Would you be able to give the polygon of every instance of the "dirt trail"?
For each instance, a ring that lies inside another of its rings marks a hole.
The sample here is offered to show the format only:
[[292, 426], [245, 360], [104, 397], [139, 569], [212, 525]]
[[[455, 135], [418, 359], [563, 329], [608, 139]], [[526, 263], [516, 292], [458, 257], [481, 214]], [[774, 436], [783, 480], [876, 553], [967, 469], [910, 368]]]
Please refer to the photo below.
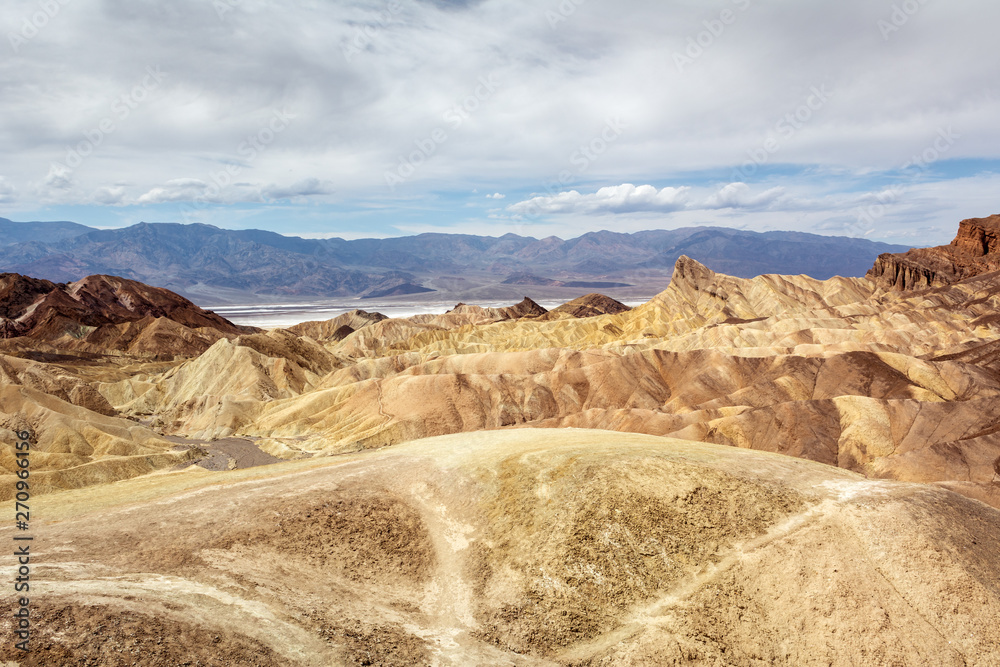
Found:
[[164, 436], [164, 439], [181, 445], [196, 446], [208, 451], [208, 455], [201, 459], [184, 463], [182, 467], [197, 465], [207, 470], [216, 471], [243, 469], [283, 462], [282, 460], [260, 449], [254, 439], [231, 437], [208, 441], [175, 436]]
[[[416, 631], [431, 645], [431, 651], [445, 664], [459, 664], [462, 658], [468, 658], [468, 651], [480, 642], [470, 641], [469, 632], [475, 629], [476, 625], [473, 613], [473, 593], [471, 585], [462, 575], [463, 565], [461, 553], [467, 549], [474, 527], [448, 517], [448, 507], [437, 500], [427, 484], [418, 482], [411, 487], [412, 498], [428, 526], [437, 560], [437, 573], [424, 598], [423, 605], [435, 619], [435, 627]], [[502, 657], [502, 653], [498, 651], [493, 658]]]

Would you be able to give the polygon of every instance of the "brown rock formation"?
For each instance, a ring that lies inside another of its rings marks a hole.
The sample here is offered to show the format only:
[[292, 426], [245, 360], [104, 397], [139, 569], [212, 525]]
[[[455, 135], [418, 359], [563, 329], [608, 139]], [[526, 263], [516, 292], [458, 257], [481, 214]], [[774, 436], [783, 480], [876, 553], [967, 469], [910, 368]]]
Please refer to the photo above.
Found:
[[884, 254], [879, 256], [868, 277], [884, 288], [899, 290], [923, 289], [945, 285], [970, 277], [994, 271], [1000, 270], [1000, 214], [984, 218], [962, 220], [956, 238], [947, 246], [914, 249], [901, 254]]
[[326, 341], [339, 342], [355, 331], [386, 319], [386, 316], [379, 313], [370, 313], [363, 310], [354, 310], [329, 320], [321, 321], [311, 321], [298, 324], [287, 329], [298, 336], [308, 336], [320, 341]]
[[53, 344], [65, 351], [98, 353], [121, 352], [143, 357], [170, 358], [201, 353], [221, 337], [238, 335], [254, 330], [238, 326], [168, 290], [113, 276], [95, 275], [70, 284], [57, 284], [14, 274], [1, 274], [0, 279], [0, 338], [9, 339], [23, 337], [39, 343]]
[[629, 307], [614, 299], [598, 293], [591, 293], [568, 302], [549, 312], [556, 313], [564, 313], [576, 318], [584, 318], [612, 314], [618, 314], [628, 311]]
[[422, 315], [410, 318], [411, 321], [423, 324], [430, 324], [447, 329], [455, 328], [469, 325], [481, 325], [490, 323], [536, 317], [543, 315], [548, 311], [528, 297], [524, 297], [522, 301], [512, 306], [495, 308], [459, 303], [451, 310], [442, 315]]

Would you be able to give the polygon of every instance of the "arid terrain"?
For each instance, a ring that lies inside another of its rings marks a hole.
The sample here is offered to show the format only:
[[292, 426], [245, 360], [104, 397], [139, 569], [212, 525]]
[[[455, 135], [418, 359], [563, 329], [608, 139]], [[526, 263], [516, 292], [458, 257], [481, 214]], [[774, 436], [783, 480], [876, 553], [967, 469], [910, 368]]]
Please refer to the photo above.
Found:
[[[963, 221], [951, 246], [881, 255], [867, 277], [727, 276], [683, 255], [659, 295], [634, 309], [602, 294], [588, 294], [547, 312], [529, 297], [504, 309], [460, 304], [447, 313], [396, 319], [357, 310], [332, 320], [264, 331], [235, 325], [167, 290], [99, 274], [66, 285], [5, 273], [0, 282], [0, 498], [14, 499], [16, 431], [31, 431], [33, 653], [15, 651], [10, 626], [0, 627], [0, 660], [35, 665], [1000, 665], [1000, 365], [1000, 216]], [[13, 537], [13, 501], [0, 533]], [[17, 565], [0, 559], [9, 580]]]

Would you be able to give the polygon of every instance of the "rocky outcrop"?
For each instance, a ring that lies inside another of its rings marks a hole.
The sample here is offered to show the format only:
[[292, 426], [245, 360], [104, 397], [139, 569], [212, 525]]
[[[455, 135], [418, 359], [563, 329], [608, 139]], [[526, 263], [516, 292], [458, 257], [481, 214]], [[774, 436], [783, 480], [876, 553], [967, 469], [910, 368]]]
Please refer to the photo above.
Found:
[[951, 244], [962, 254], [973, 257], [983, 257], [995, 253], [1000, 253], [1000, 215], [994, 215], [986, 218], [976, 219], [968, 219], [961, 222], [958, 234]]
[[308, 336], [319, 341], [326, 341], [339, 342], [355, 331], [386, 319], [386, 316], [376, 312], [372, 313], [362, 310], [354, 310], [329, 320], [305, 322], [289, 327], [289, 331], [300, 336]]
[[484, 307], [471, 304], [459, 303], [452, 309], [441, 315], [427, 314], [417, 315], [406, 319], [420, 325], [428, 325], [444, 329], [455, 329], [471, 325], [479, 326], [499, 322], [518, 320], [524, 318], [534, 318], [547, 314], [547, 310], [528, 297], [524, 297], [521, 302], [511, 306], [499, 307]]
[[1000, 214], [985, 218], [969, 219], [961, 221], [957, 236], [949, 245], [930, 248], [918, 248], [899, 254], [881, 254], [867, 276], [885, 289], [902, 290], [924, 289], [941, 286], [985, 273], [1000, 270]]
[[14, 273], [2, 273], [0, 277], [0, 317], [4, 320], [14, 320], [39, 298], [57, 289], [57, 285], [47, 280], [40, 280]]
[[602, 315], [619, 314], [632, 309], [628, 306], [610, 297], [596, 293], [591, 293], [568, 302], [550, 311], [553, 315], [565, 314], [575, 318], [587, 318]]
[[[545, 314], [547, 310], [528, 297], [524, 297], [522, 301], [512, 306], [502, 307], [484, 307], [461, 303], [457, 304], [455, 308], [447, 312], [445, 316], [431, 317], [428, 321], [434, 324], [448, 328], [460, 322], [460, 326], [469, 323], [482, 323], [503, 321], [534, 317]], [[449, 321], [448, 315], [457, 316], [451, 319], [455, 322]], [[412, 319], [420, 321], [420, 317]]]

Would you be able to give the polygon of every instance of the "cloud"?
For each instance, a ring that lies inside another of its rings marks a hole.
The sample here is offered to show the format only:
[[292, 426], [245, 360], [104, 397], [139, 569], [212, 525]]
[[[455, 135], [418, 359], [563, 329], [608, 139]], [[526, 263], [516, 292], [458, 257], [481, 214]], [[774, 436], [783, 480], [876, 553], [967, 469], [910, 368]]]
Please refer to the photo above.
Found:
[[164, 186], [155, 187], [138, 197], [136, 202], [140, 204], [155, 204], [171, 202], [189, 202], [204, 199], [209, 190], [209, 184], [202, 180], [189, 178], [169, 180]]
[[575, 190], [548, 196], [538, 196], [509, 206], [507, 210], [514, 214], [527, 216], [545, 214], [584, 214], [588, 215], [645, 212], [670, 212], [683, 209], [686, 204], [687, 187], [675, 188], [666, 186], [660, 190], [651, 185], [636, 186], [628, 183], [617, 186], [604, 187], [592, 194], [582, 194]]
[[197, 202], [216, 204], [258, 203], [270, 200], [281, 200], [333, 194], [334, 190], [332, 182], [313, 178], [309, 178], [284, 186], [275, 184], [263, 185], [245, 182], [228, 183], [225, 179], [217, 178], [212, 182], [192, 178], [174, 179], [161, 186], [151, 189], [136, 198], [135, 203], [142, 204], [151, 204]]
[[751, 187], [744, 182], [736, 182], [725, 186], [708, 198], [705, 207], [711, 209], [731, 208], [736, 209], [760, 209], [775, 205], [781, 200], [785, 192], [783, 187], [774, 187], [758, 194], [753, 194]]
[[115, 187], [103, 187], [98, 189], [94, 194], [93, 198], [98, 204], [111, 206], [123, 204], [126, 192], [125, 187], [117, 186]]
[[73, 185], [71, 172], [59, 166], [51, 165], [44, 181], [44, 185], [50, 189], [59, 190], [69, 190]]
[[262, 194], [268, 199], [291, 199], [297, 197], [303, 197], [333, 194], [335, 191], [333, 187], [333, 183], [329, 181], [322, 181], [316, 178], [308, 178], [285, 187], [270, 185], [263, 189]]
[[[372, 233], [391, 232], [398, 221], [425, 210], [429, 219], [456, 224], [468, 218], [468, 192], [499, 190], [520, 208], [534, 191], [538, 212], [561, 217], [667, 212], [674, 216], [712, 209], [735, 225], [738, 216], [800, 207], [834, 193], [841, 204], [851, 205], [845, 193], [882, 187], [865, 184], [934, 147], [942, 127], [961, 136], [942, 155], [943, 160], [984, 160], [983, 171], [1000, 171], [1000, 95], [992, 46], [1000, 2], [925, 3], [899, 30], [884, 36], [878, 22], [892, 18], [889, 4], [850, 0], [835, 3], [741, 2], [566, 2], [565, 19], [552, 24], [546, 13], [561, 12], [559, 2], [445, 0], [324, 2], [104, 0], [86, 12], [70, 2], [8, 55], [0, 74], [1, 169], [24, 211], [42, 211], [49, 203], [93, 208], [92, 217], [102, 219], [103, 206], [164, 206], [191, 200], [268, 207], [327, 197], [337, 185], [337, 214], [355, 210]], [[0, 4], [0, 22], [14, 34], [39, 11], [38, 0], [8, 0]], [[683, 183], [691, 192], [671, 194], [593, 192], [602, 184]], [[959, 208], [954, 188], [932, 191], [937, 227], [953, 224], [943, 216]], [[384, 175], [420, 150], [418, 167], [392, 193]], [[719, 34], [702, 34], [726, 7], [738, 18]], [[50, 171], [82, 147], [88, 154], [71, 173]], [[681, 72], [674, 62], [692, 41], [702, 50]], [[215, 189], [222, 165], [239, 165], [239, 178]], [[612, 140], [603, 132], [610, 118], [620, 118], [626, 130]], [[271, 124], [280, 109], [295, 117], [279, 133]], [[994, 202], [984, 196], [969, 213], [989, 214]], [[277, 215], [265, 222], [278, 230], [295, 220]], [[819, 189], [807, 175], [818, 171], [828, 179]], [[830, 91], [827, 102], [815, 99], [815, 90]], [[849, 215], [849, 210], [827, 210], [828, 217]], [[358, 42], [358, 52], [349, 57], [344, 48]], [[152, 87], [150, 71], [164, 74]]]
[[505, 199], [506, 195], [499, 193], [493, 193], [495, 194], [490, 194], [486, 195], [486, 198], [491, 199], [498, 200]]
[[0, 203], [9, 203], [15, 201], [16, 197], [16, 189], [4, 176], [0, 176]]

